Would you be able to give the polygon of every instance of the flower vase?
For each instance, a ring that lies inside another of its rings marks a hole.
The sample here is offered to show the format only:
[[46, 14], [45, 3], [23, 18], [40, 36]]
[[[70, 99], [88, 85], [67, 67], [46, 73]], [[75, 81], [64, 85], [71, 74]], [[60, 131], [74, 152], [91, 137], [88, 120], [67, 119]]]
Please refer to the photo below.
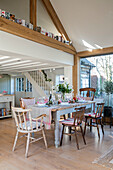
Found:
[[62, 93], [62, 101], [65, 101], [65, 93]]

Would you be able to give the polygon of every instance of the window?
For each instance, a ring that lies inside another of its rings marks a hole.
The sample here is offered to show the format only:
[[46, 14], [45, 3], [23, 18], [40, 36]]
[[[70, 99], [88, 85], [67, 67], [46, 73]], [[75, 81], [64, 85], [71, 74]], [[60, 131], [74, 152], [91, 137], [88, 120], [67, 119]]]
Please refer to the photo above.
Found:
[[16, 91], [24, 91], [24, 78], [16, 78]]
[[26, 90], [26, 92], [32, 92], [32, 85], [28, 80], [27, 78], [25, 83], [25, 79], [23, 78], [16, 78], [16, 91], [20, 92], [24, 91], [25, 88]]
[[26, 80], [26, 92], [32, 92], [32, 85], [28, 80], [27, 78]]
[[56, 85], [64, 83], [64, 75], [56, 75]]

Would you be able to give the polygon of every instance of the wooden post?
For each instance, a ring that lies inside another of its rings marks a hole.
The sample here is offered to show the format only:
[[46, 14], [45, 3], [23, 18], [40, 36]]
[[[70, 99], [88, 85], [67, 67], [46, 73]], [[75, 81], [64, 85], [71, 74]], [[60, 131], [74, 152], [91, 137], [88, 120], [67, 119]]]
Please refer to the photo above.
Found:
[[37, 25], [37, 0], [30, 0], [30, 23], [33, 24], [33, 28], [35, 29]]
[[80, 57], [76, 55], [74, 56], [74, 60], [73, 73], [73, 87], [74, 91], [74, 95], [75, 97], [78, 92], [79, 92], [80, 84]]

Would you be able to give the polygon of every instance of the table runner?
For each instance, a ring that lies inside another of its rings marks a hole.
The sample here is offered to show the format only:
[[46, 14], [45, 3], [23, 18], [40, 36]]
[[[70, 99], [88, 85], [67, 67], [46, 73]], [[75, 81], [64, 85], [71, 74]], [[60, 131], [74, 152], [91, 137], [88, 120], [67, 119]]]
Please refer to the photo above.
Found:
[[64, 105], [54, 105], [49, 107], [47, 106], [38, 106], [37, 104], [33, 105], [28, 105], [27, 108], [32, 110], [31, 113], [32, 118], [35, 118], [43, 114], [46, 114], [46, 117], [44, 119], [45, 128], [48, 129], [52, 128], [51, 127], [51, 120], [52, 114], [50, 113], [54, 110], [55, 111], [59, 109], [64, 109], [62, 110], [67, 109], [70, 107], [75, 107], [79, 106], [78, 107], [83, 105], [85, 104], [86, 106], [88, 103], [90, 104], [91, 101], [91, 104], [92, 102], [91, 100], [89, 103], [88, 101], [87, 104], [85, 103], [87, 102], [84, 103], [76, 103]]
[[32, 109], [31, 114], [32, 118], [35, 118], [43, 114], [46, 114], [46, 117], [44, 117], [44, 121], [43, 121], [45, 125], [46, 130], [47, 129], [50, 129], [51, 127], [51, 112], [54, 107], [55, 109], [55, 106], [51, 107], [43, 106], [41, 107], [37, 105], [31, 105], [27, 106], [28, 109]]

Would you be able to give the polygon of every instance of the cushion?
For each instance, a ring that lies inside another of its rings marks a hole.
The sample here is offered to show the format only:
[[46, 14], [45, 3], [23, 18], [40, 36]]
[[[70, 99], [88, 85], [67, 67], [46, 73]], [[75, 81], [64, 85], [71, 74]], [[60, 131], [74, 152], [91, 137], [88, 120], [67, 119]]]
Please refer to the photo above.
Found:
[[[30, 121], [27, 121], [26, 124], [27, 125], [27, 129], [26, 129], [25, 124], [26, 123], [22, 123], [23, 129], [25, 130], [31, 130]], [[32, 121], [32, 128], [35, 129], [36, 129], [36, 122]], [[20, 128], [22, 128], [21, 125], [21, 124], [19, 124]], [[38, 126], [40, 126], [40, 122], [39, 121]]]
[[84, 116], [95, 118], [95, 117], [98, 118], [101, 116], [97, 115], [95, 114], [97, 113], [85, 113]]
[[[60, 121], [60, 123], [69, 125], [73, 125], [74, 121], [74, 119], [73, 118], [70, 118]], [[78, 125], [76, 121], [75, 122], [76, 127]], [[80, 121], [79, 120], [79, 122], [80, 122]]]
[[25, 99], [21, 98], [22, 103], [22, 107], [25, 108], [27, 108], [27, 105], [34, 105], [35, 103], [35, 98], [29, 99]]

